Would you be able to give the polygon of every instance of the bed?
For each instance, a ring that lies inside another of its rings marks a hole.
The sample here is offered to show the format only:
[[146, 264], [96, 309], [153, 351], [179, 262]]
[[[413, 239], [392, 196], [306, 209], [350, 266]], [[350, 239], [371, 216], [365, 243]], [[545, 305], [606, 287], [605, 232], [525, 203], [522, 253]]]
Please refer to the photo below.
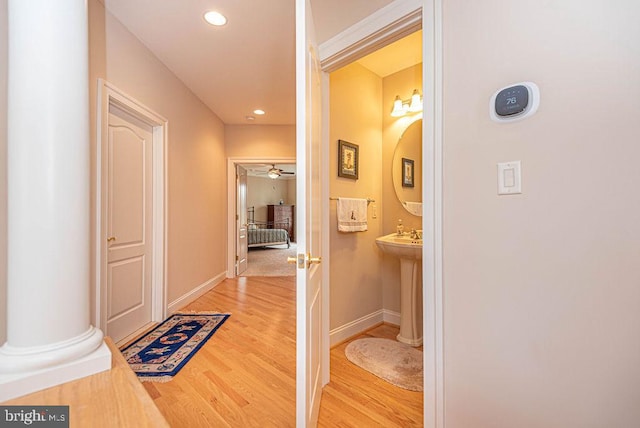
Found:
[[248, 213], [248, 225], [247, 229], [248, 247], [260, 247], [278, 245], [287, 245], [288, 249], [290, 246], [290, 238], [287, 231], [289, 227], [289, 218], [279, 222], [263, 222], [254, 220], [254, 211], [252, 206]]

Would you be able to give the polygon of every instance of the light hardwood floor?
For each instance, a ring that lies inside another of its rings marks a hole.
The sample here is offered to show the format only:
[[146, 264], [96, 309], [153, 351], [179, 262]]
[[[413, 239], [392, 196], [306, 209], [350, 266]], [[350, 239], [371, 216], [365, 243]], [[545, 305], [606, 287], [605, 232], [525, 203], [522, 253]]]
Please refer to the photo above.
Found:
[[112, 369], [39, 391], [1, 403], [3, 405], [28, 406], [69, 406], [69, 427], [110, 428], [114, 427], [125, 428], [158, 428], [169, 427], [163, 416], [146, 393], [136, 376], [111, 340], [107, 337], [106, 342], [110, 349], [112, 356]]
[[[295, 427], [295, 277], [242, 277], [226, 281], [183, 309], [187, 311], [208, 311], [227, 312], [233, 314], [172, 381], [165, 383], [142, 383], [171, 427]], [[331, 350], [331, 382], [325, 387], [320, 410], [319, 427], [395, 427], [422, 426], [422, 394], [401, 389], [387, 383], [350, 363], [344, 355], [345, 343]], [[392, 338], [399, 332], [395, 326], [382, 325], [367, 332], [367, 336]]]

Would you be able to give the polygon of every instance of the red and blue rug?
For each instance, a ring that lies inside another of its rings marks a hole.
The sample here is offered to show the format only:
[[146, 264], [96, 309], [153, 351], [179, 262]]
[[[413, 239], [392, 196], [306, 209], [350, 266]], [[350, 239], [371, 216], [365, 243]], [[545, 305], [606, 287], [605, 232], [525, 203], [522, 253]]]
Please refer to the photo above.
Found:
[[141, 381], [167, 382], [173, 378], [227, 319], [230, 314], [190, 313], [180, 313], [173, 315], [145, 335], [123, 349], [121, 351], [125, 359]]

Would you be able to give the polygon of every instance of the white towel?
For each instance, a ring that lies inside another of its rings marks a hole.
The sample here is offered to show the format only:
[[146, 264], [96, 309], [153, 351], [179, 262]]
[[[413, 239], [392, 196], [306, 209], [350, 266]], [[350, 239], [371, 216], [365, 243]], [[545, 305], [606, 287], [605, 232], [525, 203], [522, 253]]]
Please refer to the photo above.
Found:
[[412, 202], [406, 201], [405, 200], [404, 205], [411, 214], [418, 216], [422, 216], [422, 203], [420, 202]]
[[367, 199], [345, 198], [338, 198], [337, 207], [338, 231], [345, 232], [352, 232], [365, 231], [368, 229], [367, 220]]

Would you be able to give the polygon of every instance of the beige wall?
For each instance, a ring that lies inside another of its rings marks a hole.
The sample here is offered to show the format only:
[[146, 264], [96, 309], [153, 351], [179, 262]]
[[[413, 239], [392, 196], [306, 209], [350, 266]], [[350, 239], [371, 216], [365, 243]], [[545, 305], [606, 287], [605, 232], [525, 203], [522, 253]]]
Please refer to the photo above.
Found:
[[[167, 180], [168, 184], [167, 253], [167, 270], [168, 304], [201, 285], [226, 271], [226, 223], [227, 219], [224, 124], [143, 45], [111, 15], [104, 12], [103, 6], [96, 0], [92, 0], [90, 17], [91, 69], [92, 85], [96, 85], [95, 78], [102, 77], [168, 120]], [[92, 105], [95, 105], [95, 90], [92, 94]]]
[[[225, 125], [225, 146], [227, 158], [248, 159], [255, 159], [267, 161], [281, 158], [296, 159], [296, 132], [295, 125], [253, 125]], [[261, 200], [248, 201], [248, 206], [254, 205], [256, 209], [255, 220], [266, 220], [267, 214], [266, 204], [278, 203], [281, 197], [285, 199], [286, 203], [296, 205], [295, 188], [295, 180], [280, 180], [274, 190], [269, 187], [264, 195], [257, 196], [252, 185], [252, 177], [249, 177], [248, 188], [248, 198], [255, 196]]]
[[[267, 221], [267, 205], [277, 205], [281, 199], [288, 205], [295, 205], [295, 184], [296, 180], [286, 179], [279, 178], [275, 180], [269, 178], [249, 176], [247, 180], [247, 207], [255, 207], [255, 221]], [[289, 191], [291, 187], [291, 182], [293, 186], [294, 198], [292, 202]]]
[[0, 0], [0, 347], [6, 340], [6, 316], [7, 312], [6, 303], [7, 263], [7, 160], [7, 57], [7, 0]]
[[[628, 0], [615, 3], [571, 0], [556, 2], [490, 0], [479, 2], [452, 0], [444, 2], [444, 316], [445, 418], [448, 427], [636, 427], [640, 418], [640, 200], [638, 196], [640, 147], [640, 3]], [[521, 122], [497, 124], [488, 117], [489, 96], [503, 85], [524, 80], [536, 81], [542, 94], [538, 114]], [[522, 160], [522, 195], [497, 196], [496, 163]]]
[[225, 134], [226, 156], [232, 158], [262, 158], [266, 159], [275, 158], [295, 158], [296, 154], [296, 138], [294, 125], [225, 125]]
[[[397, 94], [403, 99], [408, 99], [416, 88], [422, 93], [422, 66], [419, 64], [388, 76], [383, 79], [382, 118], [382, 161], [383, 217], [381, 234], [383, 235], [395, 232], [398, 219], [402, 219], [406, 231], [421, 229], [422, 218], [409, 214], [401, 204], [394, 189], [392, 171], [392, 159], [398, 142], [409, 125], [422, 117], [422, 113], [403, 116], [398, 118], [389, 115]], [[383, 304], [385, 309], [398, 313], [400, 312], [400, 290], [399, 286], [400, 270], [399, 260], [392, 256], [383, 256], [381, 274], [382, 282]]]
[[287, 185], [287, 199], [288, 203], [292, 205], [296, 205], [296, 180], [294, 179], [292, 180], [285, 180], [285, 181]]
[[[382, 179], [380, 172], [382, 161], [382, 119], [381, 115], [382, 79], [358, 64], [353, 64], [330, 74], [330, 194], [334, 197], [372, 198], [377, 201], [368, 208], [368, 232], [347, 233], [337, 232], [336, 202], [330, 202], [330, 240], [331, 286], [330, 329], [336, 328], [382, 309], [382, 297], [379, 265], [381, 256], [374, 239], [381, 234], [381, 211], [378, 207], [383, 206]], [[338, 143], [340, 139], [359, 145], [359, 179], [355, 180], [337, 177], [337, 161]], [[373, 218], [374, 208], [376, 204], [378, 218]]]

